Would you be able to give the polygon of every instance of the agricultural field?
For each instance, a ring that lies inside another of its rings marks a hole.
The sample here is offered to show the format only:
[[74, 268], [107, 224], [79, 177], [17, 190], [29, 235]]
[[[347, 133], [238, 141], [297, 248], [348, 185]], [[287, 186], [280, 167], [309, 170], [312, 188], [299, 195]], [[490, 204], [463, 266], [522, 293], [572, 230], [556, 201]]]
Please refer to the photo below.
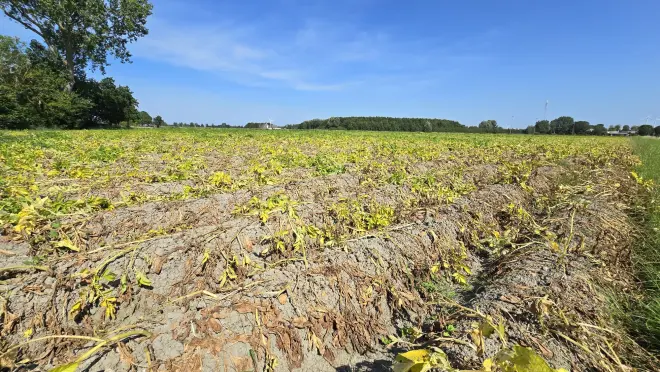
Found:
[[286, 371], [420, 370], [527, 371], [628, 371], [635, 368], [652, 370], [658, 361], [631, 339], [611, 311], [613, 294], [638, 295], [630, 254], [643, 226], [637, 223], [641, 199], [654, 185], [634, 171], [640, 162], [627, 138], [308, 131], [156, 129], [152, 130], [0, 132], [0, 369], [77, 370]]

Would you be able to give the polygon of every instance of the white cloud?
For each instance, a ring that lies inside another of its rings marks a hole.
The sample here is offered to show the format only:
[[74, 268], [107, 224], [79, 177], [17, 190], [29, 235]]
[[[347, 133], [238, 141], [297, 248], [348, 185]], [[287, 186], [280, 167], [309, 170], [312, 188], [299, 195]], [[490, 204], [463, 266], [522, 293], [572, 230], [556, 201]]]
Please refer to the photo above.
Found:
[[174, 18], [157, 18], [150, 19], [150, 34], [132, 48], [136, 57], [149, 59], [212, 73], [225, 79], [249, 86], [267, 86], [284, 87], [304, 91], [337, 91], [379, 80], [400, 80], [396, 85], [413, 75], [414, 81], [433, 81], [470, 57], [477, 55], [466, 43], [482, 46], [484, 40], [463, 40], [441, 43], [436, 40], [395, 40], [384, 30], [361, 29], [353, 25], [308, 18], [300, 24], [288, 24], [291, 20], [281, 20], [283, 27], [277, 28], [277, 22], [254, 22], [240, 25], [217, 21], [210, 23], [179, 24]]

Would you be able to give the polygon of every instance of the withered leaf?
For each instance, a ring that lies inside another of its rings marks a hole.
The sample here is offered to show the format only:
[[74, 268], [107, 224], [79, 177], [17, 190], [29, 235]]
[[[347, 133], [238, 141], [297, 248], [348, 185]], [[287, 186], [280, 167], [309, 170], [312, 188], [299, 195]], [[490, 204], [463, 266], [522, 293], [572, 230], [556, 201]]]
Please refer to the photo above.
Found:
[[118, 353], [119, 351], [120, 360], [130, 366], [135, 365], [136, 361], [129, 348], [123, 343], [118, 343], [117, 345]]
[[153, 260], [152, 263], [151, 268], [151, 272], [155, 273], [156, 274], [160, 274], [162, 270], [162, 267], [165, 262], [165, 258], [161, 256], [156, 255]]
[[509, 303], [514, 304], [518, 304], [522, 302], [522, 301], [519, 297], [512, 295], [504, 295], [500, 297], [500, 300]]
[[208, 320], [208, 327], [217, 333], [221, 332], [222, 328], [221, 322], [216, 319], [213, 318]]
[[308, 326], [309, 324], [307, 318], [303, 317], [296, 317], [292, 319], [291, 323], [294, 327], [299, 328], [304, 328]]

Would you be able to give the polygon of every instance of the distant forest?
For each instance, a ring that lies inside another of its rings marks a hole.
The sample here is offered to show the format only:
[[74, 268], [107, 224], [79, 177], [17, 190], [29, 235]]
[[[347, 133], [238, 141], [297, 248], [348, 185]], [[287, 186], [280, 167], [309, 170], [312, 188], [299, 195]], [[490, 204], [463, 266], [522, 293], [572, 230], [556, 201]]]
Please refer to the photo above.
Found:
[[443, 119], [405, 118], [381, 117], [334, 117], [326, 119], [315, 119], [305, 121], [299, 124], [287, 125], [286, 128], [293, 129], [359, 130], [380, 131], [438, 132], [496, 133], [540, 134], [587, 135], [605, 135], [609, 132], [625, 132], [632, 134], [660, 136], [660, 126], [654, 127], [647, 124], [638, 126], [620, 125], [607, 127], [603, 124], [592, 125], [586, 121], [575, 121], [572, 117], [562, 116], [550, 121], [544, 120], [538, 121], [524, 129], [509, 129], [501, 127], [495, 120], [484, 120], [477, 126], [466, 126], [456, 121]]
[[466, 127], [458, 122], [450, 120], [440, 119], [408, 118], [378, 117], [333, 117], [328, 119], [316, 119], [305, 121], [297, 125], [291, 125], [286, 127], [293, 129], [323, 129], [358, 130], [389, 131], [437, 132], [449, 132], [464, 131]]

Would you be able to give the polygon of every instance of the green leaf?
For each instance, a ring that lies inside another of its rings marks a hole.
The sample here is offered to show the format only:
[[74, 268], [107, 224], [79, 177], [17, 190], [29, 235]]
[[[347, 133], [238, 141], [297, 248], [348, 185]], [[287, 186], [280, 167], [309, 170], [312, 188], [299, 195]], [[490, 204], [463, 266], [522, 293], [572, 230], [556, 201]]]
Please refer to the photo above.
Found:
[[136, 279], [139, 285], [144, 287], [148, 287], [152, 286], [152, 283], [150, 279], [143, 273], [139, 271], [136, 271], [135, 276], [136, 274]]
[[494, 333], [495, 329], [488, 321], [482, 321], [484, 322], [480, 323], [479, 328], [485, 338], [489, 337]]
[[127, 276], [125, 273], [121, 275], [120, 282], [120, 292], [121, 294], [125, 293], [128, 288], [128, 281]]
[[116, 279], [116, 275], [109, 270], [107, 268], [101, 276], [101, 278], [102, 278], [109, 282], [113, 281]]

